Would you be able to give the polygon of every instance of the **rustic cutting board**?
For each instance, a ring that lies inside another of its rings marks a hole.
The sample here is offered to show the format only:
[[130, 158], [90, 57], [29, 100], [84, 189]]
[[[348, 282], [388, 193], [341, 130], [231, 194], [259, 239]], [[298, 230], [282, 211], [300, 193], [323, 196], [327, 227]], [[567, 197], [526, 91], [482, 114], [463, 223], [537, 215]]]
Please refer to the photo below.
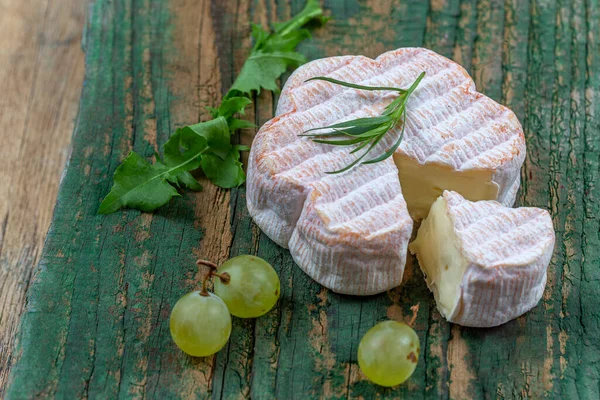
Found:
[[[316, 284], [295, 266], [288, 252], [265, 238], [247, 215], [244, 187], [227, 192], [206, 183], [203, 193], [187, 193], [152, 215], [131, 211], [102, 216], [96, 214], [100, 200], [109, 190], [114, 169], [132, 148], [149, 158], [177, 127], [209, 117], [203, 106], [216, 104], [241, 67], [250, 46], [250, 21], [264, 24], [289, 17], [303, 7], [303, 0], [95, 0], [90, 6], [84, 40], [87, 70], [72, 152], [41, 261], [30, 288], [19, 334], [7, 398], [114, 398], [118, 397], [179, 398], [376, 398], [600, 398], [600, 195], [599, 174], [600, 138], [600, 0], [464, 1], [443, 0], [325, 1], [325, 7], [333, 19], [300, 48], [309, 59], [344, 54], [376, 55], [401, 46], [426, 46], [461, 63], [471, 72], [479, 89], [514, 110], [524, 125], [528, 148], [518, 203], [550, 209], [558, 237], [544, 298], [533, 311], [496, 329], [468, 329], [446, 323], [440, 316], [413, 258], [409, 257], [404, 286], [385, 294], [364, 298], [337, 295]], [[174, 347], [167, 324], [171, 308], [181, 295], [197, 287], [200, 276], [193, 261], [199, 256], [219, 262], [242, 253], [257, 254], [272, 263], [280, 274], [283, 295], [276, 309], [256, 320], [235, 320], [230, 342], [215, 358], [190, 358]], [[422, 358], [409, 383], [391, 390], [367, 382], [358, 369], [355, 352], [361, 336], [378, 321], [388, 318], [411, 320], [422, 343]], [[277, 98], [264, 92], [248, 116], [260, 126], [272, 116]], [[253, 131], [242, 132], [239, 140], [250, 145]]]

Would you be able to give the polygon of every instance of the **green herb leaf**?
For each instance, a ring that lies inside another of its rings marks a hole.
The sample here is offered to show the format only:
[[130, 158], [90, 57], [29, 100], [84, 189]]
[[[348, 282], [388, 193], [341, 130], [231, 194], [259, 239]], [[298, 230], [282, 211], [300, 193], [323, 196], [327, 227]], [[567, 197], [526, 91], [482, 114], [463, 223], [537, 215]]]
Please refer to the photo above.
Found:
[[255, 43], [251, 54], [244, 64], [241, 71], [227, 95], [226, 98], [242, 93], [250, 95], [253, 90], [259, 93], [262, 88], [278, 93], [279, 89], [276, 80], [290, 67], [296, 67], [306, 62], [305, 57], [295, 51], [296, 46], [302, 41], [310, 37], [309, 31], [301, 28], [309, 21], [322, 15], [322, 10], [317, 0], [309, 0], [303, 10], [289, 21], [275, 25], [274, 31], [270, 34], [258, 25], [253, 25], [252, 33]]
[[114, 184], [110, 192], [100, 205], [99, 213], [104, 214], [112, 213], [123, 207], [135, 208], [144, 211], [151, 211], [165, 204], [174, 196], [180, 196], [172, 185], [187, 187], [192, 190], [201, 190], [202, 186], [197, 181], [189, 172], [196, 169], [200, 166], [203, 155], [219, 159], [227, 159], [232, 152], [232, 148], [229, 131], [224, 116], [217, 119], [181, 128], [177, 130], [163, 146], [164, 152], [163, 160], [152, 165], [133, 151], [117, 169], [114, 176]]
[[345, 146], [363, 142], [365, 141], [365, 139], [359, 138], [354, 138], [356, 139], [340, 140], [331, 140], [313, 139], [314, 143], [319, 143], [332, 145], [341, 146]]
[[242, 167], [242, 163], [239, 161], [240, 155], [238, 149], [233, 146], [230, 152], [225, 159], [220, 159], [220, 158], [210, 154], [202, 157], [202, 168], [207, 177], [210, 179], [213, 184], [223, 188], [232, 188], [241, 185], [245, 180], [245, 175]]
[[[339, 123], [335, 124], [325, 127], [321, 127], [310, 129], [305, 132], [309, 132], [318, 130], [331, 129], [349, 128], [362, 127], [371, 127], [376, 126], [387, 123], [391, 121], [391, 117], [387, 115], [380, 115], [382, 116], [360, 118]], [[363, 131], [359, 133], [364, 133]]]
[[240, 159], [240, 152], [249, 150], [249, 146], [231, 145], [231, 133], [238, 129], [255, 127], [254, 123], [234, 117], [239, 114], [243, 115], [246, 107], [252, 103], [250, 96], [253, 91], [259, 92], [261, 88], [278, 92], [276, 80], [290, 67], [296, 67], [307, 60], [294, 49], [303, 40], [310, 37], [309, 30], [301, 28], [312, 19], [319, 19], [323, 24], [322, 11], [317, 0], [308, 0], [304, 9], [289, 21], [275, 25], [272, 34], [257, 25], [252, 26], [252, 34], [255, 43], [251, 52], [234, 84], [218, 107], [207, 107], [213, 120], [179, 128], [164, 145], [163, 159], [156, 155], [157, 160], [153, 165], [133, 151], [115, 171], [113, 188], [100, 205], [99, 214], [111, 213], [123, 207], [135, 208], [144, 211], [151, 211], [165, 204], [174, 196], [179, 196], [176, 186], [200, 191], [202, 187], [190, 172], [201, 167], [213, 184], [225, 188], [237, 187], [246, 180]]
[[405, 130], [405, 123], [406, 119], [405, 114], [406, 114], [406, 110], [404, 108], [402, 130], [400, 135], [398, 139], [394, 144], [393, 146], [380, 156], [370, 160], [364, 162], [364, 164], [371, 164], [379, 162], [384, 160], [391, 156], [392, 156], [399, 146], [403, 138]]
[[226, 121], [224, 117], [219, 117], [215, 119], [177, 129], [176, 131], [163, 146], [164, 152], [164, 163], [168, 166], [179, 164], [186, 162], [191, 163], [191, 168], [186, 168], [186, 170], [198, 169], [199, 163], [193, 163], [199, 160], [201, 154], [205, 151], [215, 154], [223, 158], [228, 154], [231, 147], [230, 140], [230, 136]]
[[[403, 138], [406, 124], [406, 106], [409, 96], [414, 92], [426, 73], [422, 72], [408, 89], [359, 85], [325, 77], [316, 77], [308, 80], [321, 80], [359, 90], [390, 90], [399, 92], [399, 97], [386, 106], [381, 116], [360, 118], [324, 127], [315, 128], [305, 131], [301, 136], [308, 136], [316, 143], [339, 146], [353, 146], [359, 144], [349, 154], [353, 154], [368, 146], [367, 150], [347, 166], [337, 171], [327, 172], [329, 174], [335, 174], [345, 172], [359, 163], [370, 164], [380, 162], [392, 156], [399, 146]], [[362, 161], [374, 148], [390, 130], [401, 122], [402, 129], [399, 137], [390, 148], [380, 155], [366, 161]], [[354, 137], [353, 139], [341, 140], [321, 139], [325, 137], [338, 137], [342, 135]], [[321, 130], [330, 130], [330, 132], [318, 133], [310, 133]]]
[[404, 89], [389, 87], [366, 86], [362, 85], [354, 84], [338, 80], [333, 78], [318, 76], [319, 77], [314, 77], [305, 81], [307, 82], [315, 80], [320, 80], [340, 85], [351, 88], [370, 91], [385, 90], [396, 91], [400, 93], [404, 93], [405, 91]]
[[[223, 117], [217, 117], [216, 119], [192, 125], [186, 126], [177, 130], [175, 134], [164, 144], [165, 154], [165, 161], [172, 156], [176, 156], [179, 152], [180, 147], [184, 149], [195, 146], [193, 142], [198, 141], [197, 136], [204, 138], [207, 144], [209, 152], [223, 158], [227, 156], [231, 148], [230, 135], [226, 119]], [[180, 140], [179, 147], [174, 146], [173, 140]]]
[[308, 0], [304, 8], [298, 14], [288, 21], [274, 24], [274, 30], [279, 36], [284, 37], [304, 26], [305, 24], [314, 19], [319, 19], [322, 24], [327, 21], [321, 18], [323, 17], [323, 12], [317, 0]]
[[99, 214], [108, 214], [114, 212], [123, 207], [130, 207], [145, 211], [151, 211], [165, 204], [173, 197], [180, 195], [169, 182], [177, 179], [167, 167], [161, 163], [151, 164], [135, 152], [131, 152], [121, 165], [117, 168], [114, 178], [114, 184], [110, 192], [101, 203], [99, 210]]
[[253, 91], [259, 92], [263, 88], [274, 92], [278, 92], [279, 88], [276, 81], [289, 67], [296, 67], [304, 63], [306, 60], [304, 56], [298, 53], [292, 52], [268, 52], [259, 51], [253, 52], [244, 65], [232, 88], [232, 89], [240, 92], [249, 94]]
[[233, 117], [236, 113], [244, 114], [244, 109], [253, 102], [248, 97], [242, 96], [236, 96], [223, 100], [218, 108], [207, 107], [211, 113], [212, 117], [215, 118], [222, 116], [228, 120]]

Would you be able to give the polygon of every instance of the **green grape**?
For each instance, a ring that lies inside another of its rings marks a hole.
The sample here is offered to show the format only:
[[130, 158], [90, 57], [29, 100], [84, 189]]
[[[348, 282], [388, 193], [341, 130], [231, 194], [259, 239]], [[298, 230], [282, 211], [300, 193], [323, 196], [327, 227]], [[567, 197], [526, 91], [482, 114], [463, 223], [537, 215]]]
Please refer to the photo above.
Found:
[[180, 349], [189, 355], [201, 357], [211, 355], [220, 350], [228, 341], [232, 327], [230, 314], [225, 303], [217, 296], [208, 292], [206, 296], [202, 295], [198, 290], [185, 295], [178, 300], [171, 313], [170, 320], [170, 329], [173, 340]]
[[214, 292], [224, 301], [232, 315], [242, 318], [254, 318], [266, 314], [276, 303], [280, 294], [280, 283], [277, 273], [269, 263], [258, 257], [247, 255], [242, 255], [229, 260], [219, 267], [217, 272], [221, 278], [214, 279]]
[[412, 374], [416, 367], [420, 351], [420, 341], [415, 331], [406, 324], [394, 321], [384, 321], [369, 329], [360, 342], [358, 349], [358, 362], [361, 370], [371, 381], [382, 386], [389, 387], [404, 383]]

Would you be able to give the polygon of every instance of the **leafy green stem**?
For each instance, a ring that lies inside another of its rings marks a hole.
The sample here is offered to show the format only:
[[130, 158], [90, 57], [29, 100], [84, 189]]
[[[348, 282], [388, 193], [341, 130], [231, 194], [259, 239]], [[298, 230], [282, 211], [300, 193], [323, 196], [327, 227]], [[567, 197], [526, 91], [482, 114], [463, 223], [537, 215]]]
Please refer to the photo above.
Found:
[[251, 96], [262, 89], [278, 91], [277, 79], [290, 67], [297, 67], [306, 61], [305, 57], [296, 51], [297, 44], [310, 37], [310, 32], [303, 28], [310, 20], [319, 19], [323, 24], [326, 20], [317, 0], [308, 0], [303, 10], [287, 22], [275, 24], [271, 32], [257, 25], [252, 26], [253, 47], [238, 76], [218, 107], [207, 107], [213, 119], [178, 129], [164, 145], [162, 161], [158, 155], [154, 164], [132, 151], [115, 172], [111, 190], [102, 202], [98, 212], [102, 214], [112, 213], [125, 206], [143, 211], [152, 211], [168, 202], [171, 198], [180, 195], [176, 189], [182, 186], [192, 190], [201, 190], [202, 186], [190, 172], [200, 168], [213, 184], [223, 188], [237, 187], [246, 180], [240, 159], [240, 151], [248, 150], [247, 146], [231, 144], [231, 133], [238, 129], [256, 127], [251, 122], [235, 117], [244, 114], [244, 109], [252, 103]]
[[[386, 106], [381, 115], [372, 117], [364, 117], [327, 126], [310, 129], [304, 132], [301, 136], [309, 137], [316, 143], [337, 146], [356, 146], [349, 154], [353, 154], [365, 148], [367, 149], [347, 166], [336, 171], [326, 172], [330, 174], [338, 174], [349, 170], [358, 164], [371, 164], [383, 161], [393, 155], [401, 143], [404, 135], [406, 120], [406, 108], [408, 99], [418, 86], [425, 75], [423, 71], [408, 89], [377, 86], [367, 86], [341, 81], [327, 77], [315, 77], [308, 80], [320, 80], [355, 89], [373, 91], [377, 90], [396, 91], [400, 95]], [[402, 124], [400, 135], [393, 145], [382, 154], [366, 161], [362, 161], [398, 123]], [[350, 136], [352, 139], [332, 139], [341, 136]], [[328, 132], [315, 133], [313, 132], [327, 130]]]

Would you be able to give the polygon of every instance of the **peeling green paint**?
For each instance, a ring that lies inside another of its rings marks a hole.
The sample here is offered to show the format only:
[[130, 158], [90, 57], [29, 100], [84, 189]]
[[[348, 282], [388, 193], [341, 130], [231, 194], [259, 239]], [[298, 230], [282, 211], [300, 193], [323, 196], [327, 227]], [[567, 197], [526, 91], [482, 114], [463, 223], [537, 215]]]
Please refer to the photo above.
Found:
[[[335, 19], [300, 48], [309, 59], [340, 54], [364, 54], [372, 56], [396, 47], [425, 45], [458, 61], [473, 73], [478, 88], [513, 108], [523, 123], [528, 146], [518, 203], [550, 209], [557, 232], [557, 244], [548, 275], [548, 287], [540, 305], [524, 316], [494, 329], [453, 328], [439, 315], [414, 258], [409, 257], [403, 286], [388, 293], [362, 298], [339, 295], [323, 289], [295, 266], [288, 251], [277, 246], [256, 228], [247, 213], [244, 187], [229, 192], [187, 194], [151, 216], [129, 211], [107, 216], [96, 216], [97, 203], [108, 190], [112, 172], [131, 148], [149, 157], [174, 129], [204, 113], [194, 94], [228, 88], [248, 51], [249, 21], [287, 17], [301, 8], [303, 0], [282, 0], [199, 2], [146, 0], [92, 1], [85, 33], [87, 73], [71, 155], [41, 262], [28, 293], [28, 301], [19, 333], [7, 399], [42, 397], [254, 398], [267, 399], [306, 398], [599, 398], [600, 369], [600, 288], [600, 223], [597, 216], [600, 205], [600, 13], [600, 1], [498, 0], [324, 1]], [[187, 358], [171, 341], [167, 323], [171, 307], [180, 296], [194, 287], [198, 275], [194, 263], [208, 221], [199, 219], [197, 204], [223, 211], [218, 218], [230, 216], [232, 232], [222, 232], [231, 256], [250, 252], [271, 261], [281, 277], [282, 298], [272, 311], [257, 320], [235, 319], [230, 343], [214, 358]], [[391, 317], [408, 321], [412, 321], [421, 341], [421, 359], [412, 379], [398, 388], [386, 389], [370, 384], [357, 368], [356, 351], [361, 336], [377, 322]], [[183, 95], [173, 83], [194, 71], [186, 54], [203, 54], [200, 21], [208, 8], [213, 22], [220, 85], [201, 88], [200, 81], [178, 82], [192, 88]], [[263, 92], [248, 115], [260, 125], [270, 118], [277, 100]], [[191, 14], [184, 33], [176, 44], [175, 27]]]

